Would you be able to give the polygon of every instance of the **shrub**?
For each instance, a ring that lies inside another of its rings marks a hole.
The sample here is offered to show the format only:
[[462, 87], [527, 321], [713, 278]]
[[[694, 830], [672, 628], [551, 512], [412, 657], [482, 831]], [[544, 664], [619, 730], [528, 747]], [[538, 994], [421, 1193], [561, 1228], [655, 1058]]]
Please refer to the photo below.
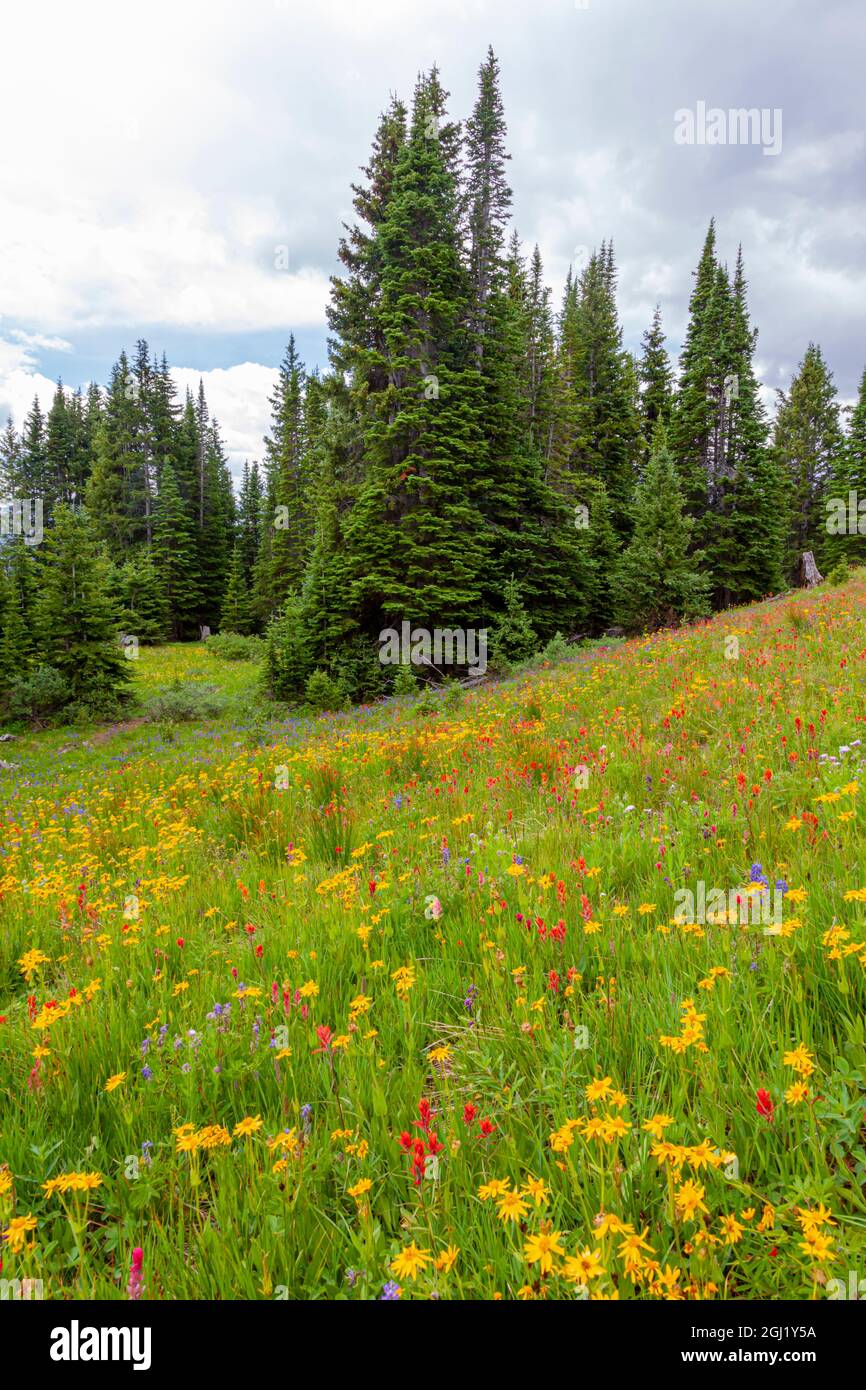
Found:
[[547, 642], [541, 654], [544, 660], [553, 663], [565, 660], [574, 655], [574, 650], [565, 639], [560, 632], [556, 632], [554, 636]]
[[418, 687], [418, 682], [415, 673], [410, 665], [400, 665], [397, 669], [393, 684], [393, 692], [395, 696], [403, 696], [416, 694]]
[[345, 691], [341, 684], [334, 680], [324, 671], [317, 669], [308, 678], [305, 689], [305, 701], [315, 713], [343, 710], [347, 704]]
[[144, 705], [144, 716], [148, 721], [165, 725], [181, 722], [212, 719], [222, 711], [223, 703], [215, 686], [201, 683], [182, 683], [177, 679], [172, 685], [152, 696]]
[[436, 696], [432, 688], [428, 685], [424, 689], [420, 698], [414, 706], [414, 712], [423, 717], [430, 717], [434, 716], [440, 712], [440, 701]]
[[367, 638], [357, 635], [340, 641], [332, 661], [330, 673], [351, 703], [366, 703], [382, 697], [386, 692], [386, 678], [383, 664], [379, 661], [378, 647]]
[[446, 679], [443, 686], [442, 705], [449, 713], [453, 713], [463, 705], [464, 690], [458, 680]]
[[292, 598], [288, 600], [281, 611], [268, 627], [265, 639], [266, 645], [265, 667], [267, 691], [273, 698], [288, 702], [298, 702], [303, 696], [311, 665], [309, 649], [303, 624], [300, 601]]
[[18, 677], [12, 682], [8, 698], [9, 715], [13, 720], [44, 721], [56, 716], [70, 700], [70, 693], [66, 681], [56, 669], [50, 666], [41, 666], [28, 675]]
[[525, 661], [536, 651], [538, 643], [530, 621], [522, 602], [517, 583], [513, 576], [505, 582], [504, 589], [505, 608], [496, 620], [490, 638], [490, 664], [496, 670], [507, 674], [513, 663]]
[[264, 659], [267, 648], [265, 640], [258, 636], [246, 636], [233, 632], [221, 632], [206, 639], [205, 643], [208, 653], [226, 661], [250, 661], [257, 662]]
[[829, 586], [834, 587], [844, 584], [850, 577], [851, 573], [847, 559], [843, 558], [832, 567], [826, 577], [826, 582]]

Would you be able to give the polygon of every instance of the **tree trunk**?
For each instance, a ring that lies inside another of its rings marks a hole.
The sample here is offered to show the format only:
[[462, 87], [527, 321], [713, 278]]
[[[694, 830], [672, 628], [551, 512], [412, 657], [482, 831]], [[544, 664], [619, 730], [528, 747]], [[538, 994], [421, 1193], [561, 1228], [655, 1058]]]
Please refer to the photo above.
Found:
[[822, 582], [822, 576], [819, 572], [812, 551], [807, 551], [802, 554], [800, 561], [798, 578], [800, 586], [810, 588]]

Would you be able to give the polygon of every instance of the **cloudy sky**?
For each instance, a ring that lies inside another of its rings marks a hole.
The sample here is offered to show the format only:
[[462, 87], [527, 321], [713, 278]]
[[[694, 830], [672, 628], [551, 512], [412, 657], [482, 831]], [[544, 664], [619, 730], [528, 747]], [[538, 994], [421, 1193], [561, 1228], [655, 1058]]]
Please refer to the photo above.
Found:
[[[5, 11], [0, 115], [4, 146], [0, 209], [0, 422], [10, 409], [19, 424], [36, 391], [47, 404], [58, 376], [71, 386], [107, 379], [112, 361], [140, 335], [169, 357], [181, 386], [202, 377], [236, 465], [260, 454], [273, 373], [292, 330], [308, 365], [326, 365], [325, 303], [341, 222], [350, 216], [350, 183], [367, 157], [377, 117], [392, 91], [410, 97], [417, 71], [439, 62], [455, 118], [471, 108], [478, 64], [491, 43], [500, 60], [510, 144], [515, 226], [528, 250], [537, 240], [557, 302], [569, 263], [606, 237], [614, 239], [620, 270], [620, 303], [627, 345], [635, 349], [658, 299], [673, 352], [680, 346], [694, 266], [710, 215], [717, 218], [720, 253], [732, 262], [742, 240], [758, 342], [757, 364], [768, 398], [788, 381], [809, 340], [821, 342], [843, 399], [852, 400], [866, 360], [866, 160], [863, 109], [866, 9], [861, 0], [330, 0], [148, 0], [148, 5], [30, 0]], [[744, 107], [767, 111], [767, 140], [745, 145], [710, 113]], [[723, 143], [680, 143], [686, 110], [701, 130], [700, 102]]]

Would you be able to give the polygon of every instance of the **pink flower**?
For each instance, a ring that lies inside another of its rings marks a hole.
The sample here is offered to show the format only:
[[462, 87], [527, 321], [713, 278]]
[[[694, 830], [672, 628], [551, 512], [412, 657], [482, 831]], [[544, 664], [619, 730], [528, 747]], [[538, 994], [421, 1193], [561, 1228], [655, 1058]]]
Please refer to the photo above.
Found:
[[132, 1300], [138, 1300], [141, 1296], [143, 1288], [143, 1248], [135, 1247], [132, 1253], [132, 1260], [127, 1291], [128, 1298]]

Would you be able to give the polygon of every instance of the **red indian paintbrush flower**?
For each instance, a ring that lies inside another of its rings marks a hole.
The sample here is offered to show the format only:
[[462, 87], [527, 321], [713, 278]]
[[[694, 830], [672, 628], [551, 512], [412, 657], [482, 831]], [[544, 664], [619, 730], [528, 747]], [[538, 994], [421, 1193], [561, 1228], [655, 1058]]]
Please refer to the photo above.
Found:
[[774, 1113], [774, 1104], [770, 1093], [766, 1089], [762, 1088], [756, 1092], [756, 1107], [757, 1113], [772, 1122]]

